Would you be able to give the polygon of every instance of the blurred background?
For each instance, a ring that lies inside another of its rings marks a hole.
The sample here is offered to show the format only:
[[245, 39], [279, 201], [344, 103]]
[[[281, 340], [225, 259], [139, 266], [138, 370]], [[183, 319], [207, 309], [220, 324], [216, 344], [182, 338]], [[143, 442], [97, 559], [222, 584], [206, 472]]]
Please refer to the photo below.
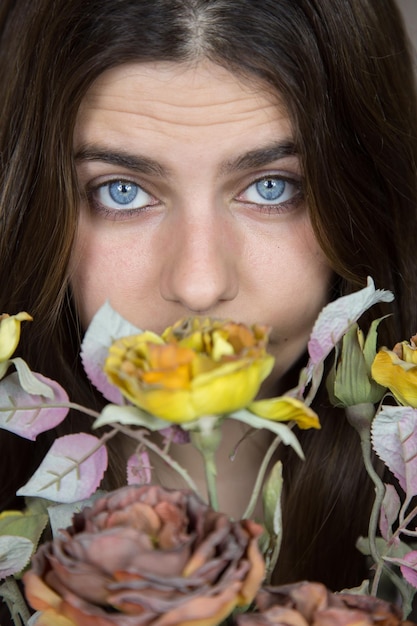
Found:
[[[403, 13], [407, 27], [409, 31], [411, 37], [416, 51], [415, 61], [417, 66], [417, 0], [396, 0], [401, 9]], [[373, 0], [376, 2], [379, 0]]]

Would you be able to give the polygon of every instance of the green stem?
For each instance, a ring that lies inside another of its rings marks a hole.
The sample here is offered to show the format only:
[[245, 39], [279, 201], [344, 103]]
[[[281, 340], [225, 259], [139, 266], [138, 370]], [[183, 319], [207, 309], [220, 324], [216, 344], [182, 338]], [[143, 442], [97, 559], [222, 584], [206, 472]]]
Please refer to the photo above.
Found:
[[374, 561], [376, 568], [371, 590], [371, 595], [376, 596], [381, 575], [385, 565], [377, 547], [376, 538], [377, 531], [380, 512], [385, 492], [385, 486], [372, 464], [372, 451], [370, 429], [375, 412], [374, 406], [370, 403], [366, 403], [347, 408], [346, 411], [347, 418], [357, 431], [360, 437], [362, 452], [365, 468], [375, 487], [375, 497], [371, 512], [368, 529], [368, 535], [371, 555]]
[[[50, 402], [46, 403], [41, 403], [37, 405], [26, 405], [15, 407], [15, 411], [32, 411], [36, 409], [41, 410], [41, 409], [64, 408], [73, 409], [85, 414], [93, 417], [97, 419], [100, 415], [100, 413], [79, 404], [71, 402], [55, 402]], [[0, 407], [0, 412], [10, 412], [10, 407]]]
[[208, 494], [209, 502], [210, 506], [215, 510], [218, 511], [219, 508], [217, 490], [216, 476], [217, 474], [216, 470], [215, 453], [203, 453], [206, 482]]
[[413, 521], [417, 514], [417, 505], [404, 517], [404, 513], [400, 518], [400, 523], [398, 527], [392, 535], [391, 542], [401, 535], [401, 534], [405, 534], [415, 538], [416, 534], [416, 531], [412, 531], [407, 529], [407, 525]]
[[373, 467], [371, 457], [371, 449], [370, 432], [361, 434], [361, 444], [366, 471], [373, 482], [375, 487], [375, 497], [371, 512], [369, 523], [368, 534], [371, 554], [376, 566], [376, 570], [371, 589], [371, 595], [376, 596], [379, 583], [380, 577], [384, 568], [384, 563], [377, 548], [376, 539], [380, 511], [385, 493], [385, 486]]
[[282, 533], [275, 536], [275, 540], [272, 553], [270, 556], [267, 569], [265, 581], [267, 585], [271, 584], [271, 579], [277, 563], [281, 547], [282, 539]]
[[252, 517], [255, 508], [268, 466], [271, 460], [273, 455], [281, 442], [280, 437], [276, 436], [273, 440], [268, 449], [265, 455], [258, 472], [254, 488], [252, 492], [250, 500], [246, 509], [241, 519], [247, 519]]
[[207, 491], [210, 506], [217, 511], [218, 509], [218, 500], [216, 478], [217, 473], [216, 466], [215, 455], [221, 441], [221, 430], [219, 422], [219, 417], [214, 415], [202, 416], [198, 421], [198, 427], [194, 430], [190, 430], [190, 438], [193, 445], [199, 450], [203, 457]]
[[16, 626], [26, 625], [30, 618], [30, 612], [14, 577], [9, 575], [0, 586], [0, 594], [3, 598], [8, 608], [14, 624]]

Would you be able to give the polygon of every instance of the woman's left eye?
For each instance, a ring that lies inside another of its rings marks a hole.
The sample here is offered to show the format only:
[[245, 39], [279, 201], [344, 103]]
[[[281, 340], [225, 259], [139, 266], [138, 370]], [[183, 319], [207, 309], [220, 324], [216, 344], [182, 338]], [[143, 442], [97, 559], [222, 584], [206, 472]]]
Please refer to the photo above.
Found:
[[94, 205], [98, 209], [102, 209], [115, 211], [134, 210], [139, 210], [154, 204], [157, 200], [136, 183], [126, 180], [121, 179], [107, 182], [90, 191], [90, 197]]
[[299, 182], [294, 180], [289, 180], [282, 177], [272, 176], [259, 179], [247, 187], [237, 198], [238, 201], [253, 204], [265, 206], [284, 205], [288, 203], [293, 203], [300, 198], [301, 192], [301, 186]]

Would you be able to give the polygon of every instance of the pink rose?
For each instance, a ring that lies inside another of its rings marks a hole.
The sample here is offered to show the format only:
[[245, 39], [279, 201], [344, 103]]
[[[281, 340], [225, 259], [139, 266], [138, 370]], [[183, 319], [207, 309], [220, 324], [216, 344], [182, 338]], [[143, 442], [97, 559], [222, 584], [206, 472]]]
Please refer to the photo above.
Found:
[[321, 583], [301, 582], [277, 587], [267, 587], [259, 591], [256, 597], [257, 612], [245, 614], [236, 619], [238, 626], [273, 626], [277, 624], [291, 626], [370, 626], [374, 624], [380, 626], [398, 626], [407, 624], [411, 626], [412, 622], [402, 622], [400, 609], [382, 600], [371, 596], [343, 593], [332, 593]]
[[107, 495], [74, 516], [73, 525], [58, 538], [41, 546], [32, 561], [32, 569], [24, 575], [26, 597], [33, 608], [42, 612], [36, 626], [159, 626], [200, 625], [209, 626], [219, 624], [236, 606], [250, 604], [264, 577], [264, 563], [256, 542], [263, 529], [249, 519], [234, 523], [225, 515], [214, 511], [190, 491], [170, 491], [157, 486], [127, 486]]

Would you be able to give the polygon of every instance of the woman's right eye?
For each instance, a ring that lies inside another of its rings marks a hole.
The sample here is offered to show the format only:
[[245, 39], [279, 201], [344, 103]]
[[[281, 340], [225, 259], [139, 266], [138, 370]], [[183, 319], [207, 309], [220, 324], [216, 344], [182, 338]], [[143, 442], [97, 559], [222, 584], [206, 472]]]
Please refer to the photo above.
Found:
[[99, 210], [110, 211], [139, 211], [153, 205], [157, 204], [158, 200], [137, 184], [131, 181], [121, 179], [119, 180], [112, 180], [90, 189], [88, 194], [93, 207]]

